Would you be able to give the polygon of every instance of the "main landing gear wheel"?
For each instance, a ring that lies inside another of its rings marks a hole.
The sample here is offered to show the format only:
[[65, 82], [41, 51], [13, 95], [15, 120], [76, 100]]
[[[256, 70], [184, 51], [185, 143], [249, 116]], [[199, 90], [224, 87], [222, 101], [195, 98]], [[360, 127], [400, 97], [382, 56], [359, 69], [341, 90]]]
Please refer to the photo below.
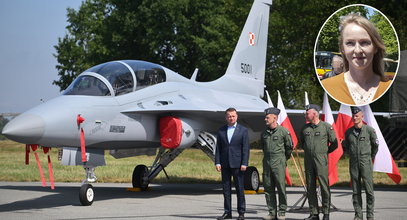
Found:
[[258, 171], [256, 167], [249, 166], [246, 170], [244, 176], [244, 189], [247, 190], [251, 190], [258, 191], [260, 184], [259, 172]]
[[90, 184], [83, 184], [80, 189], [79, 196], [80, 201], [83, 206], [88, 206], [92, 204], [94, 199], [95, 194], [94, 193], [93, 186]]
[[142, 191], [147, 190], [149, 182], [147, 180], [146, 182], [142, 179], [147, 176], [148, 172], [148, 168], [144, 165], [139, 165], [137, 166], [136, 166], [133, 172], [132, 180], [132, 184], [134, 188], [141, 188]]

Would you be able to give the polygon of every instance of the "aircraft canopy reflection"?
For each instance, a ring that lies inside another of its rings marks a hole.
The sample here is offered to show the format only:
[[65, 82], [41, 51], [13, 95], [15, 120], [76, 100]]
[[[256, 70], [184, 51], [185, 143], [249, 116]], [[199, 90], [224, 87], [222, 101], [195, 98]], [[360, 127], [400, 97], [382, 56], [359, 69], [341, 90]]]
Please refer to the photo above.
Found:
[[63, 95], [78, 95], [101, 96], [117, 96], [129, 93], [153, 85], [167, 81], [166, 80], [166, 75], [164, 69], [159, 65], [144, 61], [132, 60], [125, 60], [121, 61], [113, 61], [97, 65], [85, 71], [75, 80], [71, 84], [64, 92]]

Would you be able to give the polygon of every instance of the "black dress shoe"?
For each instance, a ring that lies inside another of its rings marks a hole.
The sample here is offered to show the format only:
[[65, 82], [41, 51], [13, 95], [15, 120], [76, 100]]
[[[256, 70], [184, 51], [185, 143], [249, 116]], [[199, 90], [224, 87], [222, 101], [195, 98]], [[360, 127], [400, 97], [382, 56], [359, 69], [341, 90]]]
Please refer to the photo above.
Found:
[[322, 220], [329, 220], [329, 214], [324, 214]]
[[305, 220], [319, 220], [319, 215], [310, 215], [310, 216], [304, 219]]
[[244, 219], [244, 214], [239, 214], [238, 218], [236, 219], [239, 220], [244, 220], [245, 218]]
[[217, 218], [217, 220], [230, 219], [232, 219], [232, 217], [231, 213], [224, 213], [223, 215]]

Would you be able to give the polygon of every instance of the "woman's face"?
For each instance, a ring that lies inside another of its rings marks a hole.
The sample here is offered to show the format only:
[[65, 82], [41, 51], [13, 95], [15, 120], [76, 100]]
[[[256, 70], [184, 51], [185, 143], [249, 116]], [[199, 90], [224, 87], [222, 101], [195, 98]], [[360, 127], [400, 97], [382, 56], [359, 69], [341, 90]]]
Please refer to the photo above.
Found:
[[366, 30], [360, 26], [354, 23], [346, 25], [344, 29], [342, 34], [343, 38], [342, 49], [344, 53], [349, 64], [349, 69], [354, 68], [358, 70], [363, 70], [367, 68], [372, 66], [372, 62], [374, 55], [377, 51], [376, 47], [374, 46], [371, 38]]

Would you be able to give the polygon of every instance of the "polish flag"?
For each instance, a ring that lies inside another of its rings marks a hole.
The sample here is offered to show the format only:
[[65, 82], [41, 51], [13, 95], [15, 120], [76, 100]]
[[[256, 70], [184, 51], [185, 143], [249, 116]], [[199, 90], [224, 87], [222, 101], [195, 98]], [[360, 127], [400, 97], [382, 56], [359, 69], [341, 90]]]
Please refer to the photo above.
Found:
[[[343, 149], [340, 141], [337, 138], [338, 144], [338, 145], [337, 149], [329, 154], [328, 155], [328, 171], [329, 185], [331, 186], [337, 182], [338, 180], [337, 164], [343, 153]], [[325, 91], [323, 101], [323, 106], [321, 118], [324, 121], [332, 125], [333, 128], [335, 133], [336, 137], [338, 137], [337, 127], [336, 127], [332, 113], [328, 99], [327, 93]]]
[[278, 124], [279, 124], [287, 129], [290, 133], [292, 138], [293, 146], [296, 146], [298, 142], [295, 132], [289, 119], [279, 91], [277, 91], [278, 93], [278, 99], [277, 108], [281, 109], [280, 110], [280, 113], [277, 120], [278, 120]]
[[399, 172], [398, 168], [394, 161], [383, 136], [369, 105], [360, 107], [364, 114], [364, 122], [375, 129], [376, 133], [379, 143], [379, 148], [374, 160], [374, 165], [373, 170], [377, 172], [383, 172], [387, 174], [396, 184], [399, 184], [401, 180], [401, 176]]
[[[298, 140], [295, 133], [291, 123], [289, 119], [284, 105], [282, 101], [281, 95], [279, 91], [277, 91], [278, 93], [278, 99], [277, 108], [280, 109], [280, 113], [277, 120], [279, 124], [287, 129], [290, 133], [292, 139], [293, 145], [293, 147], [297, 145], [298, 141]], [[286, 169], [286, 181], [288, 185], [292, 186], [292, 182], [290, 176], [289, 177], [288, 166]]]
[[350, 107], [347, 105], [341, 104], [336, 122], [337, 134], [338, 141], [341, 142], [344, 140], [345, 133], [347, 129], [351, 128], [354, 124], [352, 120], [352, 115]]

